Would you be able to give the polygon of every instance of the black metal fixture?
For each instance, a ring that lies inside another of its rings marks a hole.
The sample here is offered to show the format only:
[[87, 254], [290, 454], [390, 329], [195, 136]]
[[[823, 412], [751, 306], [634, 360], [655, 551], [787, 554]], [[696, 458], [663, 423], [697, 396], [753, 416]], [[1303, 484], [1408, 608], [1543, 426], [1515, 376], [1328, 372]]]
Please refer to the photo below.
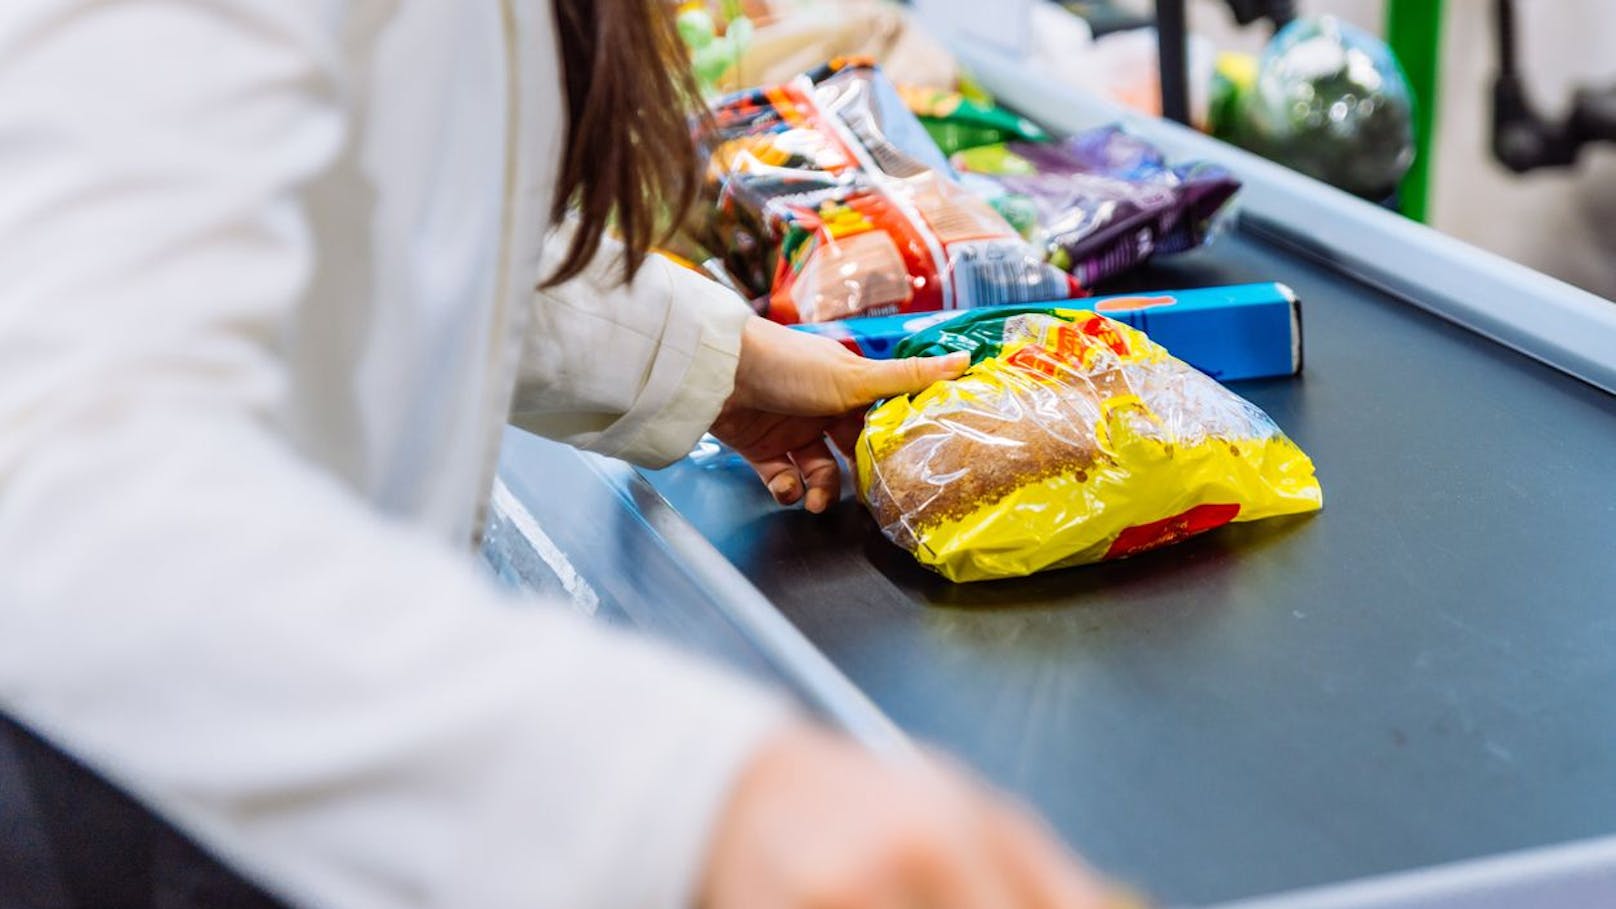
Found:
[[1541, 168], [1570, 166], [1575, 163], [1582, 147], [1590, 143], [1616, 141], [1616, 86], [1601, 88], [1578, 87], [1573, 94], [1569, 112], [1563, 121], [1551, 121], [1538, 112], [1529, 100], [1520, 75], [1517, 51], [1516, 12], [1513, 0], [1495, 0], [1495, 19], [1499, 69], [1493, 87], [1492, 149], [1495, 157], [1511, 171], [1521, 173]]
[[[1186, 0], [1156, 0], [1156, 12], [1162, 116], [1186, 125], [1189, 121], [1188, 101]], [[1262, 19], [1271, 20], [1276, 30], [1296, 18], [1294, 0], [1226, 0], [1237, 23], [1244, 26]]]

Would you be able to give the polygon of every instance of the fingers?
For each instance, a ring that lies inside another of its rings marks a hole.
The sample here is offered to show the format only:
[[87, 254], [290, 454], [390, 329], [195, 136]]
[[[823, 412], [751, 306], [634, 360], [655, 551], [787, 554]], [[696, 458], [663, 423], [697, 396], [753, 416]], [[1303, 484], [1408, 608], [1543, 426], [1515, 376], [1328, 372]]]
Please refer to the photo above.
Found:
[[958, 856], [955, 861], [975, 879], [958, 885], [963, 892], [971, 893], [977, 901], [960, 905], [972, 907], [1002, 905], [1022, 909], [1138, 909], [1144, 905], [1122, 898], [1067, 850], [1053, 832], [1037, 816], [1009, 798], [971, 779], [970, 775], [946, 756], [932, 755], [928, 764], [947, 778], [952, 778], [964, 798], [961, 820], [971, 833], [965, 854], [973, 864]]
[[963, 774], [925, 760], [896, 766], [810, 727], [796, 727], [771, 737], [744, 769], [715, 828], [700, 888], [703, 909], [915, 909], [1118, 909], [1143, 905], [1120, 899], [1082, 869], [1038, 823]]
[[797, 466], [787, 454], [775, 457], [750, 461], [751, 465], [778, 504], [785, 506], [793, 505], [802, 498], [804, 491], [802, 479]]
[[961, 352], [942, 357], [917, 357], [888, 360], [864, 360], [857, 383], [853, 391], [854, 400], [849, 403], [848, 410], [891, 396], [919, 392], [935, 382], [957, 378], [970, 366], [969, 354]]
[[960, 842], [928, 878], [930, 885], [923, 904], [941, 909], [1043, 909], [1043, 905], [1018, 902], [1020, 894], [993, 856], [974, 847], [979, 845], [962, 837]]
[[855, 460], [857, 443], [864, 426], [864, 415], [855, 413], [847, 415], [833, 423], [827, 430], [827, 434], [844, 457], [851, 463]]
[[871, 360], [858, 356], [831, 339], [797, 332], [759, 317], [747, 322], [729, 405], [737, 408], [800, 416], [827, 417], [858, 409], [882, 398], [919, 391], [937, 381], [959, 377], [968, 367], [969, 356], [963, 353], [942, 357]]
[[812, 513], [823, 513], [839, 498], [841, 490], [840, 466], [822, 438], [798, 448], [785, 455], [750, 461], [751, 465], [778, 504], [788, 507], [804, 500], [805, 508]]
[[906, 905], [942, 909], [1025, 909], [1015, 902], [1017, 894], [1001, 868], [999, 858], [985, 841], [984, 811], [992, 804], [969, 778], [958, 771], [949, 760], [918, 753], [895, 767], [889, 764], [884, 768], [891, 776], [885, 790], [900, 810], [887, 816], [886, 867]]
[[810, 513], [822, 513], [839, 498], [841, 489], [841, 477], [838, 463], [822, 437], [792, 451], [790, 455], [807, 488], [805, 506]]
[[986, 824], [991, 846], [1015, 892], [1018, 906], [1027, 909], [1118, 909], [1129, 904], [1089, 875], [1081, 865], [1061, 847], [1055, 837], [1042, 823], [1015, 807], [994, 804], [989, 808]]

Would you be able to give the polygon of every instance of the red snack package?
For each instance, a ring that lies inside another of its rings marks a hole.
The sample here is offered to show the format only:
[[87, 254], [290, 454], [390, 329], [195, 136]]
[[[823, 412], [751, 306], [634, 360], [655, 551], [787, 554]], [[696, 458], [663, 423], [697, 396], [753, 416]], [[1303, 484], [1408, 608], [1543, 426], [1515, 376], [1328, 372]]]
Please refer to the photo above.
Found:
[[946, 160], [879, 70], [864, 61], [835, 61], [787, 85], [744, 92], [719, 101], [713, 111], [713, 127], [699, 138], [708, 160], [709, 215], [694, 225], [694, 239], [720, 259], [738, 286], [753, 296], [761, 312], [780, 322], [820, 322], [850, 317], [922, 312], [1069, 298], [1084, 294], [1077, 281], [1045, 262], [993, 208], [955, 182]]

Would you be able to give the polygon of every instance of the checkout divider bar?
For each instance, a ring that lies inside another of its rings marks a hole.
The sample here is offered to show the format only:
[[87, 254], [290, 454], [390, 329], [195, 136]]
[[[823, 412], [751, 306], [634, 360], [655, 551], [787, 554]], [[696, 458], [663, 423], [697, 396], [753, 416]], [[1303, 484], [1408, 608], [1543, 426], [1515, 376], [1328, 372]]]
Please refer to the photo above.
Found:
[[1616, 394], [1616, 304], [1445, 235], [1289, 169], [1185, 127], [1132, 112], [1086, 94], [1054, 84], [1003, 53], [955, 40], [951, 48], [974, 77], [1006, 104], [1056, 132], [1071, 132], [1119, 121], [1175, 158], [1202, 158], [1226, 165], [1240, 177], [1244, 187], [1238, 199], [1239, 229], [1328, 266], [1364, 284], [1448, 320], [1605, 391]]

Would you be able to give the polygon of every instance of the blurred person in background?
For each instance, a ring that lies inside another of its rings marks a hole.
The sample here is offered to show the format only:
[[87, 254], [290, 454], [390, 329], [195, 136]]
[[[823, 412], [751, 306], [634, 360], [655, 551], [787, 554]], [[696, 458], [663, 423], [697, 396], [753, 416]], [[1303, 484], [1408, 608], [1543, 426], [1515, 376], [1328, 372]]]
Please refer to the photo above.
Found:
[[[609, 907], [1079, 907], [1099, 904], [1098, 887], [1035, 821], [963, 775], [935, 763], [888, 764], [813, 726], [776, 694], [552, 608], [522, 608], [491, 586], [470, 555], [504, 422], [643, 465], [680, 458], [708, 428], [746, 455], [779, 501], [823, 511], [840, 490], [831, 445], [855, 438], [866, 403], [959, 373], [959, 361], [874, 363], [760, 320], [727, 291], [648, 252], [666, 213], [691, 199], [690, 86], [662, 0], [5, 0], [0, 15], [0, 700], [14, 754], [25, 738], [59, 746], [278, 898], [307, 907]], [[0, 879], [88, 903], [220, 906], [205, 886], [155, 899], [147, 855], [60, 795], [37, 801], [121, 861], [108, 868], [29, 864], [26, 830], [0, 843]]]

